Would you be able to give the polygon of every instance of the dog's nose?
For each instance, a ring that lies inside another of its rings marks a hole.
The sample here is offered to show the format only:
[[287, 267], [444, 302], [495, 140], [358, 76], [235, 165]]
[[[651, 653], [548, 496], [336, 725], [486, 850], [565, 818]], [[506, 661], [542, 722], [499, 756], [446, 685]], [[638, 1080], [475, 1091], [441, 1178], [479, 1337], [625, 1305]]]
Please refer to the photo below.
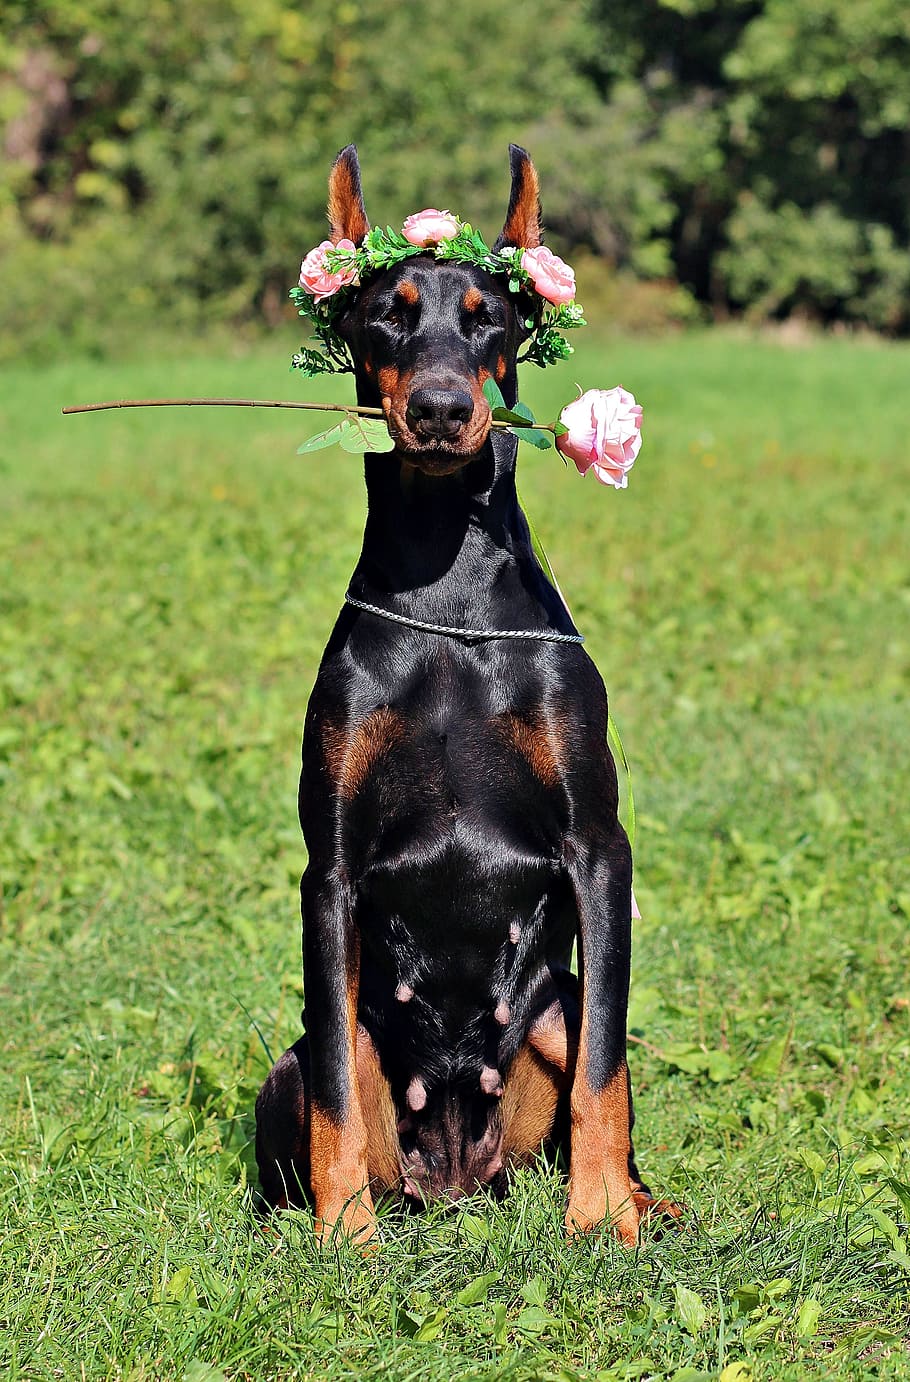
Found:
[[407, 408], [407, 418], [415, 433], [442, 440], [454, 438], [471, 417], [475, 408], [471, 397], [466, 391], [450, 391], [422, 388], [414, 391], [409, 400]]

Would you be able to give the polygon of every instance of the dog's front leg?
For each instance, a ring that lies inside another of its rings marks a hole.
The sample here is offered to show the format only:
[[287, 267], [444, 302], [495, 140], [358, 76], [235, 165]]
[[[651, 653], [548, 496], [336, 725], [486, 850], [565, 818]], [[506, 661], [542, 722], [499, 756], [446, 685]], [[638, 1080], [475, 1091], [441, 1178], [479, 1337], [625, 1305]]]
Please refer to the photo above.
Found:
[[336, 874], [309, 864], [301, 884], [304, 948], [304, 984], [311, 1071], [310, 1138], [310, 1178], [314, 1204], [317, 1235], [325, 1242], [337, 1229], [361, 1246], [375, 1235], [375, 1215], [368, 1185], [367, 1136], [360, 1100], [356, 1067], [359, 972], [359, 942], [349, 890]]
[[611, 837], [581, 842], [567, 849], [567, 864], [577, 903], [581, 1005], [578, 1053], [571, 1093], [570, 1183], [566, 1227], [572, 1237], [608, 1221], [624, 1243], [632, 1246], [637, 1240], [639, 1215], [630, 1188], [629, 1167], [631, 1147], [630, 1108], [626, 1051], [626, 1028], [631, 952], [631, 852], [624, 832], [619, 826]]

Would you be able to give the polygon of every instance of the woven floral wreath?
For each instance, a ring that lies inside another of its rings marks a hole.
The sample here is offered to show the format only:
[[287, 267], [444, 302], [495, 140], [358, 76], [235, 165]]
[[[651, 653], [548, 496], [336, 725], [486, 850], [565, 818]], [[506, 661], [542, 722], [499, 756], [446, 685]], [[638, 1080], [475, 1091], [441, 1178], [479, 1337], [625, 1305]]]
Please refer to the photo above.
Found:
[[[561, 332], [585, 325], [582, 306], [575, 302], [575, 276], [571, 267], [545, 247], [490, 249], [477, 230], [449, 212], [430, 208], [406, 217], [400, 234], [390, 227], [370, 229], [359, 247], [349, 239], [325, 240], [306, 255], [301, 266], [298, 286], [290, 291], [299, 315], [312, 321], [317, 348], [302, 347], [292, 358], [291, 366], [310, 378], [329, 373], [354, 372], [350, 353], [335, 324], [349, 296], [371, 273], [392, 267], [416, 255], [432, 252], [436, 260], [468, 264], [507, 278], [509, 291], [533, 303], [531, 315], [521, 318], [529, 336], [517, 362], [531, 362], [543, 367], [569, 357], [574, 351]], [[572, 459], [582, 476], [591, 470], [602, 483], [623, 489], [641, 444], [642, 409], [623, 387], [585, 392], [563, 409], [557, 422], [541, 425], [522, 402], [508, 408], [496, 383], [490, 378], [483, 384], [495, 427], [505, 428], [521, 440], [543, 449], [554, 445], [565, 459]], [[343, 421], [302, 443], [300, 454], [337, 444], [350, 451], [394, 449], [395, 442], [378, 416], [382, 410], [350, 405]]]
[[489, 273], [506, 277], [510, 293], [528, 295], [534, 303], [534, 312], [522, 320], [530, 336], [517, 360], [533, 362], [542, 368], [570, 356], [574, 351], [561, 332], [586, 325], [582, 307], [575, 302], [575, 277], [571, 267], [545, 247], [523, 249], [510, 246], [491, 251], [478, 231], [451, 213], [430, 208], [407, 217], [400, 232], [376, 227], [370, 230], [358, 248], [351, 240], [323, 241], [302, 260], [299, 285], [290, 291], [300, 316], [310, 319], [318, 343], [316, 348], [302, 347], [292, 358], [292, 366], [311, 378], [324, 373], [353, 372], [349, 351], [334, 325], [349, 293], [375, 271], [391, 268], [413, 256], [432, 253], [436, 260], [475, 265]]

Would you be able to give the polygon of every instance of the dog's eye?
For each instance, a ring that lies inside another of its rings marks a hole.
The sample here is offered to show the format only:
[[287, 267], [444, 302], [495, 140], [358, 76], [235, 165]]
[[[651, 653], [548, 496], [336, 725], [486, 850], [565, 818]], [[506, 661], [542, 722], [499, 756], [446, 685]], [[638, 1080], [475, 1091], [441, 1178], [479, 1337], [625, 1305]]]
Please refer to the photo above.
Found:
[[385, 312], [380, 319], [380, 324], [390, 326], [401, 330], [409, 325], [409, 309], [404, 306], [394, 305]]
[[463, 326], [468, 334], [491, 327], [495, 324], [489, 310], [482, 304], [472, 311], [466, 311], [463, 315]]

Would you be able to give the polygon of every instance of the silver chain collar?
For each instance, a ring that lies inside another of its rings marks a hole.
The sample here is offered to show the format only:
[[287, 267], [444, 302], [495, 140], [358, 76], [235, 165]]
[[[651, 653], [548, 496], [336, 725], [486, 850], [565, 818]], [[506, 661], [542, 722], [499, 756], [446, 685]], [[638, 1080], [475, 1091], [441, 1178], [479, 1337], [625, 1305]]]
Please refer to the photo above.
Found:
[[468, 642], [487, 641], [497, 639], [527, 639], [536, 641], [581, 644], [585, 641], [581, 634], [566, 634], [551, 630], [508, 630], [459, 628], [440, 625], [414, 619], [359, 600], [346, 592], [344, 599], [347, 604], [390, 621], [428, 633], [457, 638]]

